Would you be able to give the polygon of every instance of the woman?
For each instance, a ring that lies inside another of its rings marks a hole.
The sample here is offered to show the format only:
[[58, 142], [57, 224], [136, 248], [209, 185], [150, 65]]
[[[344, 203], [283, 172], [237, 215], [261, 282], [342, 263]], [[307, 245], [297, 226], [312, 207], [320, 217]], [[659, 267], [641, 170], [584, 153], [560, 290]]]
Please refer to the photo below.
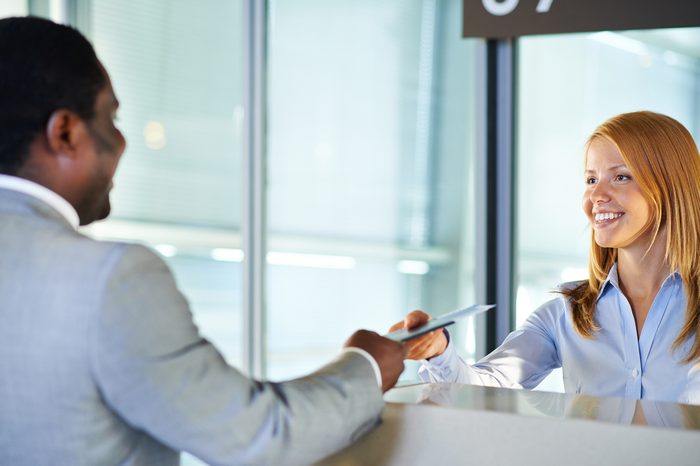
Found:
[[[617, 116], [599, 125], [586, 144], [583, 209], [593, 227], [588, 280], [564, 284], [559, 289], [560, 296], [537, 309], [519, 329], [509, 335], [501, 346], [474, 365], [467, 365], [456, 353], [446, 332], [436, 331], [408, 343], [408, 359], [426, 359], [419, 374], [423, 380], [533, 389], [552, 369], [562, 366], [565, 392], [671, 401], [700, 404], [700, 211], [700, 154], [689, 132], [673, 118], [650, 112], [634, 112]], [[415, 311], [391, 328], [413, 328], [430, 319], [426, 313]]]

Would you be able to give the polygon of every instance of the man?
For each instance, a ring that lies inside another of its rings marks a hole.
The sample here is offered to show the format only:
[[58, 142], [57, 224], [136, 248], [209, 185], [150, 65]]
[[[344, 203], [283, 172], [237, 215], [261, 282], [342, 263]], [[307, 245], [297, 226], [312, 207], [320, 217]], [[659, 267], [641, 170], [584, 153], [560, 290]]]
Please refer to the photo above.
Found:
[[187, 451], [212, 464], [305, 464], [321, 458], [342, 447], [374, 426], [383, 406], [382, 391], [392, 388], [403, 368], [404, 346], [364, 330], [352, 335], [338, 359], [309, 376], [280, 384], [250, 380], [229, 366], [211, 344], [199, 336], [187, 304], [163, 261], [141, 246], [91, 240], [77, 232], [75, 227], [105, 218], [110, 212], [109, 190], [126, 141], [113, 122], [118, 103], [107, 75], [87, 40], [75, 30], [37, 18], [0, 19], [0, 308], [0, 465], [93, 464], [160, 465], [179, 463], [179, 450]]

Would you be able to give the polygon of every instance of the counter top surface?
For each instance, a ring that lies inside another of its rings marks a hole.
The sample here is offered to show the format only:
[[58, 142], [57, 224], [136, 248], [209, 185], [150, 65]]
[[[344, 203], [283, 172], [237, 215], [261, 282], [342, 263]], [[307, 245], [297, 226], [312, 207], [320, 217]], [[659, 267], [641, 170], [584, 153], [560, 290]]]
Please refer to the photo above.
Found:
[[537, 417], [568, 419], [582, 419], [613, 423], [700, 431], [700, 406], [613, 397], [600, 397], [576, 394], [569, 394], [513, 389], [509, 389], [452, 384], [418, 384], [395, 388], [385, 393], [385, 400], [390, 403], [437, 405], [456, 409], [490, 411]]

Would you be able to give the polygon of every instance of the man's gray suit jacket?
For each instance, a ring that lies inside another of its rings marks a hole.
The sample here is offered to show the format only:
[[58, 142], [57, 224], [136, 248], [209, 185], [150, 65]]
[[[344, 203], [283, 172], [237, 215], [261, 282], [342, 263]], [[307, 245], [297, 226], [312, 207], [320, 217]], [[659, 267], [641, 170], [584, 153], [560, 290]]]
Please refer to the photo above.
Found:
[[283, 383], [251, 381], [229, 365], [209, 342], [199, 335], [186, 300], [178, 290], [168, 267], [154, 254], [142, 246], [93, 240], [75, 231], [59, 213], [45, 203], [19, 192], [0, 189], [0, 465], [169, 465], [179, 463], [179, 450], [187, 451], [211, 464], [308, 464], [350, 443], [375, 425], [384, 403], [371, 364], [357, 353], [344, 353], [339, 359], [307, 377]]

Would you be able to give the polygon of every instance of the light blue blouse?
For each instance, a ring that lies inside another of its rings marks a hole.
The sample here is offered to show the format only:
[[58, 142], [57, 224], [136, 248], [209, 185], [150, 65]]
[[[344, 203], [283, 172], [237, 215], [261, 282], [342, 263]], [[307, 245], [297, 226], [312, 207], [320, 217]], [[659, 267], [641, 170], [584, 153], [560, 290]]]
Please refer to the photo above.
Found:
[[[448, 382], [530, 389], [534, 387], [555, 368], [562, 367], [565, 392], [602, 396], [612, 396], [700, 404], [700, 369], [681, 361], [692, 346], [693, 339], [689, 340], [677, 351], [672, 351], [672, 344], [683, 325], [686, 301], [681, 277], [673, 272], [663, 283], [650, 309], [638, 339], [631, 305], [620, 290], [616, 264], [604, 283], [596, 304], [596, 319], [601, 328], [592, 339], [583, 338], [574, 329], [571, 311], [566, 298], [561, 296], [546, 303], [537, 309], [520, 328], [509, 335], [500, 347], [473, 365], [467, 365], [457, 354], [451, 342], [443, 354], [424, 362], [418, 374], [423, 381]], [[563, 287], [576, 286], [575, 282], [563, 285]]]

